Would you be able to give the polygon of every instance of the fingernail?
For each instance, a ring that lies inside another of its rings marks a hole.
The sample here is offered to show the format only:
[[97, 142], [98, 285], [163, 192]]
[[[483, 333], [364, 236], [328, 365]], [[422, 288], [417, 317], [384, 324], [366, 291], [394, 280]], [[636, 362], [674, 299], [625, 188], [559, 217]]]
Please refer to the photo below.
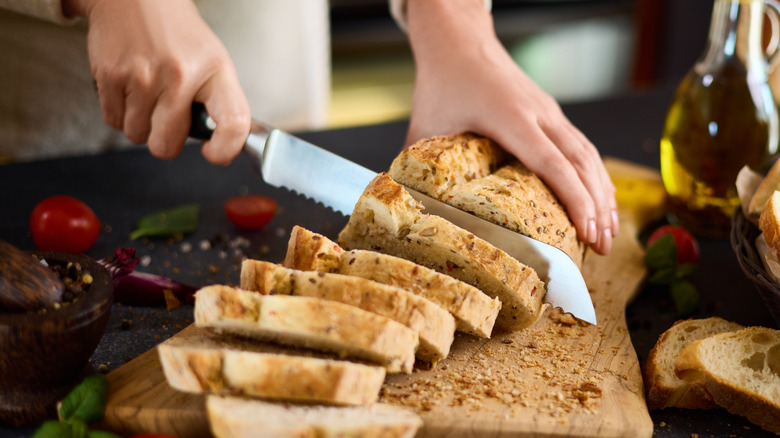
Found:
[[597, 242], [598, 236], [596, 225], [596, 223], [594, 219], [590, 219], [588, 222], [587, 227], [587, 243], [592, 244]]
[[613, 237], [617, 235], [619, 231], [620, 226], [619, 223], [619, 219], [618, 212], [616, 209], [612, 209], [614, 210], [611, 210], [611, 217], [612, 225], [611, 223], [612, 231], [612, 235]]

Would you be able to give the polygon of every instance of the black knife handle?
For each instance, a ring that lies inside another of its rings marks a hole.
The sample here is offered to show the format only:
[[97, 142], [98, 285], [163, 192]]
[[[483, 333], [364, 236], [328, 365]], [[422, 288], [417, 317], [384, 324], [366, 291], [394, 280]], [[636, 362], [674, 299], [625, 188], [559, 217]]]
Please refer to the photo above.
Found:
[[191, 123], [189, 133], [190, 137], [201, 140], [210, 140], [216, 126], [215, 122], [210, 116], [207, 111], [204, 104], [200, 102], [193, 102], [191, 109]]

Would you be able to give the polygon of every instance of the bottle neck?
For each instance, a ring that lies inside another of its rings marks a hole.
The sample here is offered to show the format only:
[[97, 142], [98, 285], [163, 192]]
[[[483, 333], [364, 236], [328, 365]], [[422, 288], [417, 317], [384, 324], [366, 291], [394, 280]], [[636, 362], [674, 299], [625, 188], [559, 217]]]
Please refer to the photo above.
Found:
[[700, 63], [706, 65], [715, 65], [736, 59], [740, 60], [750, 68], [754, 66], [760, 66], [765, 62], [761, 38], [764, 15], [764, 6], [762, 0], [715, 0], [713, 10], [707, 45], [704, 56]]

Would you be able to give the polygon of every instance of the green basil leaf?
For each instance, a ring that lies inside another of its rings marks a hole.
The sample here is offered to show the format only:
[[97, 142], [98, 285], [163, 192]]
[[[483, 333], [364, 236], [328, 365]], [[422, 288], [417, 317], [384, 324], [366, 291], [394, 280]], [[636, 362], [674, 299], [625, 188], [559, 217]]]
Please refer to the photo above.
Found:
[[88, 428], [87, 424], [77, 416], [75, 416], [68, 421], [72, 427], [72, 438], [87, 438]]
[[32, 436], [32, 438], [72, 438], [72, 426], [69, 424], [57, 421], [50, 420], [45, 422], [36, 430]]
[[687, 281], [678, 281], [671, 284], [670, 293], [672, 299], [676, 307], [678, 315], [682, 317], [688, 316], [695, 312], [699, 306], [699, 295], [697, 290], [694, 285]]
[[652, 271], [660, 271], [667, 268], [674, 268], [677, 262], [677, 251], [674, 238], [670, 233], [662, 236], [651, 245], [646, 251], [644, 259], [646, 266]]
[[102, 420], [104, 413], [109, 386], [105, 375], [101, 374], [96, 374], [86, 378], [67, 395], [59, 408], [59, 415], [61, 419], [69, 422], [73, 419], [78, 419], [87, 423], [93, 423]]
[[668, 285], [674, 282], [676, 278], [676, 272], [674, 268], [668, 267], [657, 271], [648, 278], [648, 281], [652, 284], [664, 285]]
[[694, 273], [697, 269], [699, 265], [692, 263], [686, 263], [684, 264], [678, 265], [675, 275], [678, 279], [682, 279]]
[[170, 209], [159, 211], [146, 215], [139, 221], [137, 229], [130, 234], [130, 239], [134, 240], [141, 237], [165, 237], [194, 232], [197, 228], [199, 219], [199, 210], [200, 206], [197, 204], [185, 204]]
[[121, 438], [121, 436], [115, 434], [107, 431], [99, 430], [89, 430], [87, 433], [87, 438]]

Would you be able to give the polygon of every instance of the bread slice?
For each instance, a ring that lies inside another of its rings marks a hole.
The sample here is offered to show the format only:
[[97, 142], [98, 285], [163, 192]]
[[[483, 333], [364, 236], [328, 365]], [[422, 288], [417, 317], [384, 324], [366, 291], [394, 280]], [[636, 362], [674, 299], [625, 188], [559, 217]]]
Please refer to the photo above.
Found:
[[[554, 194], [540, 179], [517, 160], [506, 162], [506, 157], [495, 143], [485, 138], [470, 136], [466, 147], [462, 146], [464, 134], [422, 140], [402, 152], [393, 162], [388, 173], [395, 181], [420, 191], [456, 207], [525, 235], [557, 247], [565, 252], [581, 267], [585, 246], [578, 240], [576, 230], [565, 209]], [[503, 161], [505, 165], [495, 169]]]
[[158, 345], [157, 349], [166, 379], [170, 386], [183, 392], [229, 394], [282, 400], [325, 403], [343, 405], [361, 405], [376, 402], [385, 376], [384, 367], [366, 365], [319, 356], [310, 352], [281, 347], [249, 340], [225, 336], [216, 336], [201, 328], [183, 332]]
[[341, 256], [345, 252], [339, 245], [321, 234], [315, 233], [296, 224], [291, 231], [286, 254], [282, 264], [287, 268], [308, 271], [314, 271], [328, 273], [340, 273]]
[[491, 174], [507, 157], [506, 153], [494, 142], [486, 138], [469, 133], [462, 133], [455, 135], [434, 137], [420, 140], [403, 151], [394, 159], [388, 172], [393, 179], [428, 195], [440, 199], [450, 191], [452, 187]]
[[502, 303], [496, 298], [491, 298], [476, 288], [449, 276], [401, 258], [373, 251], [361, 250], [343, 251], [340, 246], [326, 237], [296, 225], [292, 230], [284, 263], [287, 268], [342, 274], [359, 277], [401, 288], [428, 299], [448, 311], [455, 317], [457, 330], [489, 339]]
[[759, 226], [763, 233], [765, 240], [776, 260], [780, 254], [780, 191], [774, 191], [765, 204], [761, 212], [759, 220]]
[[347, 225], [339, 234], [339, 244], [346, 249], [363, 249], [377, 251], [401, 257], [451, 276], [474, 286], [492, 297], [497, 297], [503, 303], [495, 324], [509, 330], [519, 330], [532, 324], [540, 317], [545, 289], [534, 269], [524, 265], [494, 246], [438, 216], [421, 214], [422, 206], [400, 185], [395, 182], [385, 173], [381, 173], [369, 184], [356, 205]]
[[780, 189], [780, 160], [776, 160], [773, 164], [765, 176], [756, 188], [749, 202], [746, 215], [750, 218], [758, 217], [764, 209], [765, 205], [777, 190]]
[[718, 317], [712, 317], [704, 319], [692, 319], [679, 321], [661, 335], [651, 351], [643, 368], [644, 383], [647, 395], [647, 405], [650, 410], [671, 407], [694, 409], [709, 409], [717, 407], [707, 393], [696, 387], [692, 387], [686, 382], [677, 377], [674, 372], [674, 366], [681, 351], [692, 342], [720, 333], [739, 330], [743, 327], [739, 324], [730, 322]]
[[264, 295], [273, 294], [315, 297], [347, 304], [394, 320], [414, 330], [419, 336], [418, 358], [434, 364], [448, 355], [450, 347], [454, 339], [455, 325], [454, 318], [447, 311], [428, 300], [400, 288], [385, 285], [362, 278], [332, 273], [323, 273], [290, 269], [269, 262], [254, 260], [246, 260], [242, 263], [241, 276], [241, 288], [258, 292]]
[[383, 365], [388, 372], [411, 372], [414, 364], [414, 355], [418, 345], [418, 336], [415, 331], [391, 319], [344, 304], [318, 298], [277, 295], [266, 296], [253, 292], [220, 285], [213, 285], [202, 288], [195, 294], [195, 326], [207, 328], [218, 333], [230, 334], [292, 346], [336, 353], [343, 357], [354, 357]]
[[350, 437], [373, 438], [413, 438], [423, 423], [419, 416], [407, 409], [387, 404], [375, 404], [367, 406], [351, 407], [304, 406], [269, 402], [231, 397], [209, 396], [206, 401], [206, 409], [212, 434], [217, 438], [335, 438]]
[[733, 414], [742, 415], [755, 424], [771, 432], [780, 433], [780, 331], [762, 327], [748, 327], [738, 331], [719, 334], [694, 342], [682, 350], [675, 366], [675, 371], [678, 376], [692, 385], [700, 387], [709, 394], [716, 403]]

